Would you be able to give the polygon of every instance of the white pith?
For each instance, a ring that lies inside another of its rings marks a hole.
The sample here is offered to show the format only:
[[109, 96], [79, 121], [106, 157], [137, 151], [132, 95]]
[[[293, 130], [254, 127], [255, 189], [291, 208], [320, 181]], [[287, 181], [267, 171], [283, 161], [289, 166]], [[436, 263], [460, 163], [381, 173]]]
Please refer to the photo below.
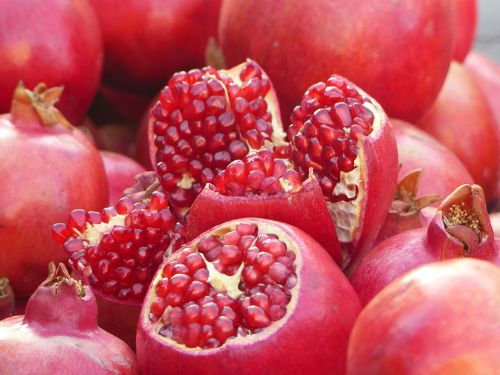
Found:
[[[127, 215], [117, 215], [111, 217], [108, 223], [91, 224], [89, 223], [86, 224], [86, 229], [81, 233], [79, 233], [78, 238], [83, 240], [89, 244], [87, 245], [98, 245], [100, 242], [104, 233], [108, 233], [112, 230], [114, 226], [125, 226], [125, 219]], [[79, 232], [75, 230], [77, 233]]]
[[[298, 296], [301, 286], [301, 282], [302, 258], [300, 252], [293, 246], [293, 242], [289, 235], [285, 231], [278, 227], [270, 226], [259, 219], [242, 219], [241, 221], [257, 224], [259, 229], [259, 233], [271, 233], [275, 234], [287, 245], [287, 249], [293, 251], [296, 257], [294, 262], [297, 279], [296, 285], [290, 290], [291, 298], [288, 304], [286, 305], [287, 311], [284, 317], [277, 321], [272, 322], [270, 326], [259, 332], [250, 335], [252, 343], [265, 339], [280, 329], [286, 322], [294, 312], [297, 305]], [[160, 319], [152, 324], [149, 318], [149, 313], [141, 315], [140, 319], [143, 319], [143, 324], [148, 325], [153, 325], [152, 331], [156, 340], [165, 342], [179, 350], [194, 353], [202, 354], [204, 353], [209, 354], [215, 351], [222, 349], [227, 346], [232, 346], [247, 345], [249, 336], [244, 337], [238, 336], [229, 339], [220, 347], [211, 349], [193, 348], [189, 348], [173, 340], [159, 334], [160, 329], [167, 321]], [[223, 224], [225, 227], [219, 227], [214, 231], [210, 231], [211, 235], [221, 236], [230, 231], [235, 229], [237, 223], [231, 223], [231, 225]], [[148, 293], [144, 302], [144, 306], [150, 306], [155, 297], [155, 293]], [[156, 285], [162, 277], [162, 267], [160, 267], [151, 285]], [[198, 247], [198, 242], [192, 242], [185, 246]], [[171, 308], [168, 306], [165, 313]]]
[[[348, 202], [342, 201], [334, 203], [332, 202], [327, 202], [328, 209], [336, 224], [336, 228], [337, 236], [340, 242], [345, 243], [353, 242], [354, 234], [360, 225], [361, 217], [361, 202], [363, 202], [365, 191], [365, 182], [362, 177], [366, 175], [364, 170], [365, 166], [364, 143], [364, 139], [370, 137], [370, 135], [376, 133], [380, 130], [382, 119], [380, 114], [382, 110], [380, 106], [372, 99], [372, 103], [368, 102], [362, 104], [374, 114], [374, 119], [371, 132], [367, 137], [360, 135], [357, 142], [358, 148], [358, 155], [354, 161], [355, 168], [348, 173], [340, 172], [340, 180], [335, 187], [334, 194], [346, 194], [347, 197], [353, 197], [355, 192], [353, 186], [358, 186], [358, 195], [355, 200]], [[358, 88], [358, 90], [362, 97], [368, 96], [365, 92]]]
[[176, 185], [177, 185], [178, 188], [186, 189], [190, 189], [195, 181], [195, 180], [191, 175], [190, 173], [184, 172], [180, 181], [178, 181]]
[[207, 281], [218, 290], [222, 292], [226, 292], [232, 298], [236, 299], [244, 293], [238, 288], [241, 277], [241, 273], [244, 266], [244, 262], [242, 262], [236, 273], [234, 275], [230, 276], [220, 272], [216, 269], [212, 262], [209, 262], [201, 252], [200, 254], [205, 262], [207, 269], [209, 272], [209, 277]]

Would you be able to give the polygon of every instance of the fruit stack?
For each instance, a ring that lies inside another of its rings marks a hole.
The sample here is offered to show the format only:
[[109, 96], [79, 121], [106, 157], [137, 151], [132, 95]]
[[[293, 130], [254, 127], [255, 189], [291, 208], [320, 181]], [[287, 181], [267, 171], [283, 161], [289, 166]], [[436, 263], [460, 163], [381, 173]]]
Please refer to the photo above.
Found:
[[0, 375], [53, 374], [500, 374], [500, 236], [500, 218], [493, 212], [500, 208], [500, 65], [471, 49], [476, 29], [477, 1], [423, 0], [317, 0], [309, 3], [297, 0], [43, 0], [22, 1], [0, 0], [0, 225]]

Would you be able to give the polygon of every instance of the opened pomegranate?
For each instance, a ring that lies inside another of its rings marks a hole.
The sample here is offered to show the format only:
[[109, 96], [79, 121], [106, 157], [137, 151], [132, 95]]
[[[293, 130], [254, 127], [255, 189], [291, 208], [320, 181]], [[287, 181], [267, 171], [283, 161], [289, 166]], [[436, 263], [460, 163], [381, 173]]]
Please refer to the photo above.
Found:
[[422, 169], [419, 178], [419, 191], [420, 196], [434, 195], [437, 194], [443, 199], [455, 190], [457, 186], [464, 184], [472, 184], [474, 181], [467, 169], [457, 156], [431, 136], [412, 125], [401, 120], [391, 119], [398, 148], [398, 157], [401, 167], [399, 173], [399, 179], [403, 178], [407, 174], [416, 169]]
[[160, 94], [159, 99], [150, 112], [149, 125], [149, 135], [152, 160], [164, 189], [173, 205], [184, 214], [206, 183], [212, 182], [215, 176], [233, 160], [243, 158], [250, 149], [258, 149], [268, 144], [272, 146], [285, 147], [284, 136], [281, 124], [277, 100], [268, 77], [254, 61], [249, 60], [228, 71], [214, 69], [209, 67], [174, 74]]
[[496, 374], [500, 366], [500, 358], [498, 354], [500, 341], [500, 269], [487, 262], [473, 259], [456, 259], [421, 267], [399, 278], [382, 291], [362, 312], [355, 324], [349, 343], [348, 366], [347, 375], [365, 374]]
[[137, 339], [137, 350], [141, 371], [150, 375], [168, 372], [190, 374], [215, 374], [226, 373], [255, 374], [277, 369], [283, 373], [298, 373], [306, 371], [344, 374], [347, 342], [351, 328], [360, 308], [358, 298], [340, 270], [320, 245], [301, 230], [279, 222], [262, 219], [248, 218], [228, 222], [212, 228], [166, 259], [159, 269], [150, 287], [140, 317]]
[[500, 240], [495, 240], [493, 231], [486, 208], [485, 199], [482, 189], [477, 185], [462, 185], [443, 201], [434, 217], [426, 228], [417, 229], [406, 231], [389, 238], [378, 245], [360, 261], [358, 266], [350, 276], [350, 281], [358, 293], [363, 305], [367, 304], [379, 291], [399, 276], [423, 264], [461, 257], [472, 257], [491, 261], [500, 266], [500, 258], [498, 250]]
[[1, 320], [9, 316], [13, 313], [15, 305], [15, 299], [13, 291], [9, 284], [9, 280], [4, 277], [0, 277], [0, 320]]
[[163, 258], [165, 252], [180, 246], [182, 239], [174, 230], [175, 220], [169, 209], [166, 197], [160, 192], [153, 192], [149, 198], [135, 203], [128, 197], [123, 197], [113, 206], [107, 207], [101, 212], [78, 209], [72, 211], [67, 224], [62, 223], [54, 224], [52, 232], [55, 240], [62, 244], [75, 275], [91, 286], [97, 297], [99, 308], [99, 325], [105, 329], [121, 338], [132, 346], [135, 342], [135, 330], [141, 305], [151, 280]]
[[48, 277], [38, 288], [28, 301], [25, 315], [12, 317], [0, 322], [0, 359], [2, 374], [28, 375], [33, 374], [47, 375], [54, 374], [114, 374], [133, 375], [138, 374], [137, 364], [134, 354], [125, 343], [97, 326], [97, 304], [91, 288], [70, 277], [64, 265], [50, 263]]
[[2, 60], [0, 67], [0, 113], [6, 113], [10, 107], [12, 93], [21, 79], [28, 87], [33, 87], [40, 82], [45, 82], [48, 86], [65, 85], [65, 94], [57, 106], [71, 123], [78, 124], [83, 118], [97, 91], [103, 63], [103, 49], [101, 33], [95, 13], [86, 0], [75, 0], [71, 1], [53, 0], [48, 7], [44, 1], [17, 1], [1, 0], [0, 5], [0, 53]]
[[109, 204], [114, 205], [124, 194], [124, 190], [133, 184], [136, 175], [145, 171], [144, 168], [132, 159], [124, 155], [108, 151], [99, 151], [103, 160], [108, 181], [109, 191]]
[[477, 0], [456, 0], [455, 5], [456, 35], [455, 38], [453, 54], [453, 59], [460, 62], [463, 62], [468, 54], [473, 44], [476, 32], [477, 20]]
[[498, 179], [500, 144], [495, 121], [487, 100], [473, 76], [463, 65], [453, 62], [442, 90], [434, 105], [416, 125], [430, 134], [456, 154], [466, 167], [474, 179], [474, 182], [482, 186], [488, 199], [492, 199]]
[[50, 225], [66, 217], [68, 212], [75, 207], [82, 207], [86, 209], [101, 209], [107, 204], [108, 196], [107, 182], [102, 160], [96, 148], [89, 142], [84, 134], [72, 127], [64, 117], [54, 106], [62, 92], [61, 88], [48, 88], [42, 84], [37, 85], [33, 91], [28, 91], [21, 83], [15, 90], [10, 114], [0, 115], [0, 173], [2, 187], [0, 197], [0, 274], [8, 277], [17, 297], [28, 296], [45, 279], [47, 263], [53, 260], [61, 261], [65, 258], [61, 248], [50, 241]]

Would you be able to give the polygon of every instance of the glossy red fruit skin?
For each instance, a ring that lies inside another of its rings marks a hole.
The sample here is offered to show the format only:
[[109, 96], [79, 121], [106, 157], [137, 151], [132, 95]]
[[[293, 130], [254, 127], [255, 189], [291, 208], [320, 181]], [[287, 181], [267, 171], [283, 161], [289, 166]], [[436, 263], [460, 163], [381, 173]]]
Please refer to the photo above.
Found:
[[65, 1], [59, 0], [52, 1], [50, 7], [43, 1], [17, 1], [1, 0], [0, 5], [2, 11], [0, 15], [0, 53], [2, 60], [0, 67], [0, 113], [6, 113], [10, 107], [12, 92], [21, 79], [27, 87], [33, 87], [38, 83], [44, 81], [48, 86], [65, 85], [65, 95], [57, 106], [72, 123], [77, 124], [82, 119], [97, 91], [103, 63], [103, 47], [101, 33], [96, 15], [86, 0]]
[[85, 374], [104, 374], [113, 373], [127, 375], [138, 374], [136, 358], [130, 348], [123, 342], [97, 326], [97, 307], [95, 297], [90, 288], [70, 278], [64, 265], [60, 264], [57, 270], [52, 262], [49, 278], [37, 289], [28, 302], [25, 315], [11, 317], [0, 322], [0, 331], [2, 338], [0, 345], [0, 363], [2, 363], [2, 374], [13, 374], [26, 375], [35, 373], [43, 375], [58, 373]]
[[500, 317], [500, 268], [483, 261], [470, 259], [457, 259], [421, 267], [399, 278], [382, 291], [361, 313], [355, 325], [350, 339], [348, 359], [348, 374], [395, 374], [495, 374], [500, 367], [498, 352], [500, 345], [500, 330], [498, 324]]
[[462, 64], [452, 63], [449, 73], [442, 91], [433, 106], [416, 125], [427, 132], [457, 155], [467, 168], [476, 183], [482, 186], [488, 199], [492, 199], [497, 181], [499, 163], [500, 159], [498, 158], [500, 143], [494, 118], [488, 104], [487, 100], [473, 76]]
[[103, 160], [105, 170], [108, 181], [109, 191], [109, 205], [114, 205], [124, 194], [124, 190], [134, 184], [134, 179], [136, 175], [145, 171], [145, 169], [131, 158], [121, 154], [109, 151], [99, 151]]
[[209, 37], [215, 36], [220, 4], [220, 0], [196, 0], [187, 2], [180, 0], [130, 0], [118, 2], [114, 0], [90, 0], [97, 14], [103, 34], [105, 51], [104, 82], [115, 88], [151, 94], [162, 87], [175, 71], [203, 66], [206, 47]]
[[477, 0], [457, 0], [455, 5], [456, 11], [455, 10], [456, 22], [456, 32], [453, 55], [453, 59], [460, 62], [463, 62], [467, 56], [473, 44], [476, 33], [477, 21]]
[[[258, 341], [250, 335], [247, 343], [235, 343], [227, 342], [220, 348], [199, 351], [195, 353], [186, 351], [181, 347], [172, 347], [162, 342], [161, 337], [151, 331], [148, 314], [148, 308], [153, 288], [148, 293], [142, 310], [137, 333], [137, 351], [141, 372], [153, 375], [165, 373], [165, 368], [173, 373], [180, 372], [184, 374], [209, 374], [232, 373], [247, 374], [264, 373], [272, 368], [274, 373], [279, 374], [301, 373], [309, 369], [319, 373], [345, 374], [345, 348], [352, 325], [360, 309], [358, 298], [340, 270], [322, 247], [308, 235], [297, 228], [271, 220], [246, 218], [246, 221], [273, 226], [286, 233], [290, 240], [295, 242], [300, 249], [296, 258], [302, 265], [297, 274], [298, 278], [297, 290], [298, 298], [296, 307], [284, 325], [270, 335], [264, 335]], [[224, 227], [223, 223], [212, 230]], [[227, 223], [240, 222], [239, 219]]]
[[152, 101], [145, 112], [139, 124], [139, 127], [137, 133], [135, 147], [135, 154], [134, 158], [142, 165], [148, 170], [154, 170], [154, 160], [151, 159], [154, 155], [154, 136], [150, 128], [149, 117], [150, 119], [150, 111], [157, 102], [158, 98], [156, 96]]
[[187, 219], [187, 226], [188, 240], [195, 238], [212, 227], [230, 220], [252, 216], [279, 221], [295, 226], [307, 233], [322, 245], [333, 258], [338, 265], [342, 263], [342, 250], [335, 231], [335, 226], [325, 204], [321, 189], [316, 179], [311, 177], [302, 184], [302, 189], [293, 193], [286, 193], [270, 196], [239, 197], [223, 195], [216, 191], [213, 185], [207, 185], [194, 201]]
[[[443, 83], [451, 60], [455, 26], [454, 7], [453, 2], [428, 0], [415, 2], [410, 0], [396, 2], [374, 1], [368, 3], [364, 1], [328, 0], [315, 1], [307, 4], [300, 0], [284, 1], [253, 0], [249, 1], [227, 1], [222, 4], [219, 26], [219, 40], [228, 64], [233, 64], [247, 57], [257, 60], [268, 73], [274, 84], [281, 102], [283, 116], [288, 116], [308, 86], [323, 79], [333, 73], [342, 75], [353, 81], [378, 100], [390, 116], [415, 121], [431, 106]], [[406, 51], [395, 59], [381, 58], [402, 50]]]
[[15, 292], [18, 297], [28, 296], [46, 276], [47, 263], [54, 260], [62, 261], [66, 258], [60, 246], [51, 241], [50, 228], [53, 223], [65, 219], [69, 211], [76, 207], [84, 207], [90, 210], [98, 210], [105, 206], [108, 200], [108, 192], [107, 181], [102, 160], [96, 148], [89, 142], [84, 134], [74, 128], [69, 129], [58, 123], [45, 126], [29, 103], [18, 104], [11, 112], [0, 116], [0, 174], [2, 178], [2, 193], [0, 197], [0, 244], [0, 274], [8, 277]]
[[399, 173], [399, 178], [401, 178], [409, 172], [416, 169], [422, 169], [419, 186], [419, 196], [437, 194], [443, 199], [453, 191], [458, 186], [462, 184], [473, 184], [473, 179], [467, 169], [457, 156], [431, 136], [407, 122], [395, 119], [391, 119], [398, 148], [398, 158], [401, 165]]

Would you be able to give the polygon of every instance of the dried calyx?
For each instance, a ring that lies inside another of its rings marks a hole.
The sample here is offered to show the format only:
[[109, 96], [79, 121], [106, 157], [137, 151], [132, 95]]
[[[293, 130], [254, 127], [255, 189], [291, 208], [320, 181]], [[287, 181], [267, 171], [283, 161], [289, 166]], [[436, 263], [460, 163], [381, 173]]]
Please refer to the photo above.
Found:
[[46, 280], [39, 286], [44, 287], [52, 287], [54, 291], [54, 294], [58, 294], [58, 291], [61, 285], [64, 284], [69, 286], [74, 285], [78, 296], [81, 297], [85, 297], [86, 293], [84, 285], [80, 280], [75, 279], [71, 277], [65, 265], [61, 263], [56, 266], [54, 262], [50, 262], [48, 268], [48, 276]]

